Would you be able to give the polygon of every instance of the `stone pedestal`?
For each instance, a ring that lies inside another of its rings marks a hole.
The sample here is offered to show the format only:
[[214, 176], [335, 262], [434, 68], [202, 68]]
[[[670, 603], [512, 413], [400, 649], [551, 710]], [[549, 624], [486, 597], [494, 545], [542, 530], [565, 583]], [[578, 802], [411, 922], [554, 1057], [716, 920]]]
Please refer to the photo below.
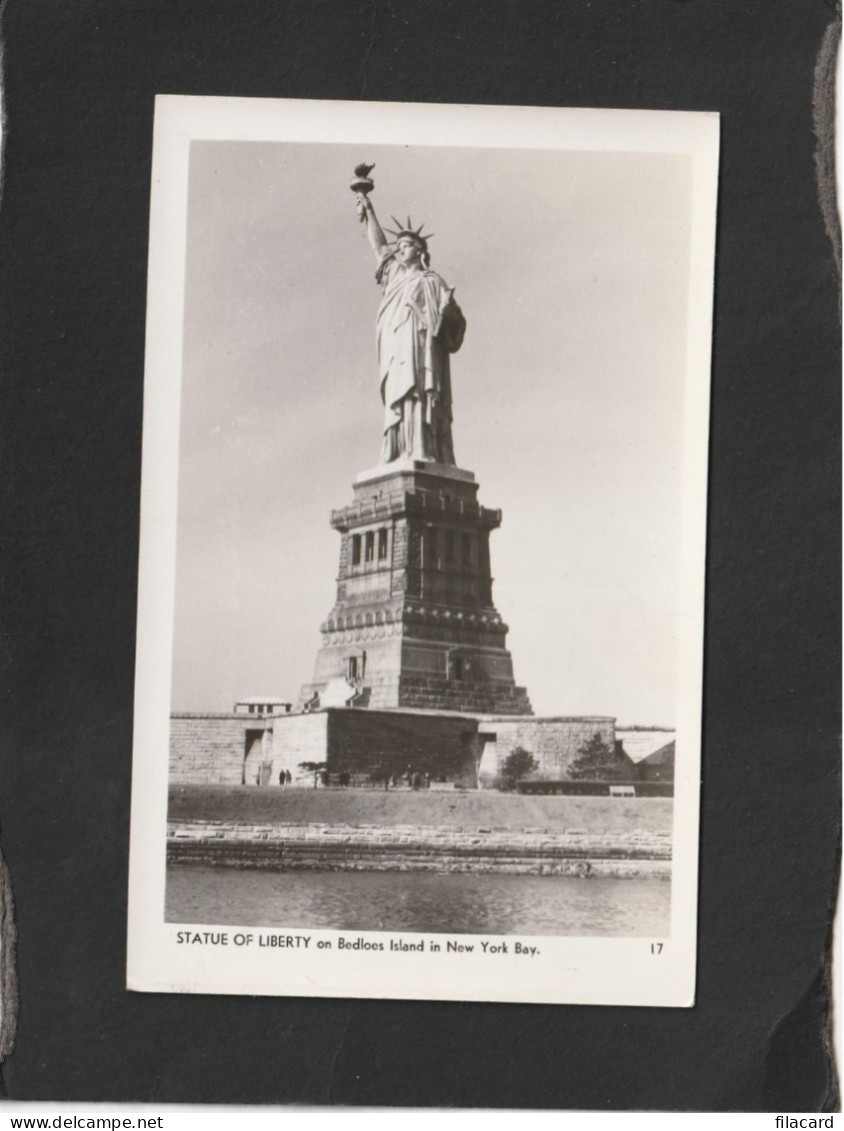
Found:
[[331, 524], [342, 536], [336, 603], [322, 626], [323, 642], [317, 656], [313, 681], [302, 689], [300, 705], [344, 705], [379, 708], [421, 708], [481, 713], [528, 715], [532, 713], [526, 690], [515, 685], [511, 655], [506, 648], [507, 627], [493, 605], [489, 547], [489, 533], [500, 525], [502, 513], [477, 503], [477, 485], [471, 472], [432, 462], [405, 460], [377, 467], [356, 477], [353, 503], [331, 514]]

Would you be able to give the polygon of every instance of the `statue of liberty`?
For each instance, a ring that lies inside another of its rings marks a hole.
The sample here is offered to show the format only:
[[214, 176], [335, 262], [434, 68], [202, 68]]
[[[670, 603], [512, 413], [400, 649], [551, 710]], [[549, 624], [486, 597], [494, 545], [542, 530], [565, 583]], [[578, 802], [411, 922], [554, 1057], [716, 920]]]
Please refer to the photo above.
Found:
[[384, 288], [376, 325], [380, 388], [385, 416], [380, 463], [385, 464], [400, 459], [428, 460], [454, 466], [450, 357], [462, 344], [466, 322], [445, 281], [430, 268], [427, 237], [408, 220], [405, 227], [394, 219], [398, 230], [387, 229], [395, 239], [391, 244], [378, 221], [367, 193], [374, 187], [368, 176], [372, 166], [357, 166], [351, 188], [357, 193], [357, 212], [378, 262], [376, 281]]

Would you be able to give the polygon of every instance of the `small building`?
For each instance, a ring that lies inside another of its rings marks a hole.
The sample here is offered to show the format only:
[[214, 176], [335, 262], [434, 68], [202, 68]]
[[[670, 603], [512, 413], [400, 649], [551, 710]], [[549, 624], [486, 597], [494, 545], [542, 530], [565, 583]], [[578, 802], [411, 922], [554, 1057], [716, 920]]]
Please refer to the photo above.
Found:
[[641, 781], [674, 783], [675, 749], [675, 740], [671, 740], [653, 753], [647, 756], [636, 765], [636, 778]]
[[616, 727], [616, 739], [622, 743], [625, 752], [635, 765], [648, 756], [652, 754], [675, 738], [675, 731], [672, 727], [660, 726], [628, 726], [622, 725]]
[[270, 696], [256, 696], [240, 700], [234, 704], [234, 713], [240, 715], [252, 715], [269, 716], [290, 713], [292, 709], [292, 703], [284, 701], [280, 697]]

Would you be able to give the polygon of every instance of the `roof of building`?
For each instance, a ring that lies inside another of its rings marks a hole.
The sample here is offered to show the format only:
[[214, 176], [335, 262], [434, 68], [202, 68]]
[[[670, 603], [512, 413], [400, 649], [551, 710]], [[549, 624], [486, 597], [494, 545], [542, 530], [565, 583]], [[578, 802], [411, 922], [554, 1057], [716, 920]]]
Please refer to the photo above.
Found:
[[675, 757], [675, 740], [672, 740], [651, 754], [640, 760], [643, 763], [650, 765], [673, 765]]
[[648, 730], [644, 729], [638, 729], [616, 728], [615, 737], [623, 743], [624, 750], [634, 763], [641, 762], [668, 744], [673, 743], [675, 732], [671, 730], [661, 729]]

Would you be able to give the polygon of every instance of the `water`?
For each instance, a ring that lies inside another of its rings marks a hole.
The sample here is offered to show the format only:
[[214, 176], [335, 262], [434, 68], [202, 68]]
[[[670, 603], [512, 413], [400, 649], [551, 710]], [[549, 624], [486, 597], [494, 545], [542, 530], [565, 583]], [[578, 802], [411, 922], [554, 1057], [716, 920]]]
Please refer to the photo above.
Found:
[[190, 865], [168, 867], [166, 921], [220, 925], [441, 933], [595, 936], [665, 936], [669, 931], [670, 885], [666, 880], [520, 876], [382, 872], [279, 872]]

